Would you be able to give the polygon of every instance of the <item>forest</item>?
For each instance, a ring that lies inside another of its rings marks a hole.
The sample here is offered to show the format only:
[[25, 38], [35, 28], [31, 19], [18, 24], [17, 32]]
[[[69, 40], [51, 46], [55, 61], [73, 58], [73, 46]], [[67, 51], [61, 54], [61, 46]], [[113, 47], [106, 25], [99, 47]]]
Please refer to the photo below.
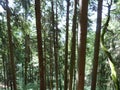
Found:
[[120, 0], [0, 0], [0, 90], [120, 90]]

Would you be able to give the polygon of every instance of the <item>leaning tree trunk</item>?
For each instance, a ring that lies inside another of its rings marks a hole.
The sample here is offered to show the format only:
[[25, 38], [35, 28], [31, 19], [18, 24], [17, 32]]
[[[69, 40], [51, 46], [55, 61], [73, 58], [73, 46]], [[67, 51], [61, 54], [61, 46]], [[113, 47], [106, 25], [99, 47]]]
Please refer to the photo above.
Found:
[[80, 36], [80, 44], [78, 50], [79, 48], [79, 53], [78, 57], [79, 55], [78, 60], [78, 81], [77, 90], [84, 90], [84, 83], [85, 69], [85, 65], [86, 51], [86, 45], [87, 31], [87, 23], [88, 25], [87, 20], [88, 5], [88, 0], [79, 0], [80, 4], [80, 22], [79, 20], [80, 24], [80, 33], [81, 31]]
[[92, 77], [91, 90], [96, 90], [96, 86], [97, 72], [98, 64], [99, 54], [100, 40], [101, 24], [102, 16], [102, 4], [103, 0], [98, 0], [98, 4], [97, 17], [97, 25], [96, 30], [95, 43], [94, 48], [95, 46], [94, 51], [94, 57], [93, 66]]
[[35, 0], [35, 10], [36, 22], [37, 36], [38, 49], [38, 53], [39, 65], [39, 72], [40, 86], [40, 90], [45, 90], [45, 86], [44, 83], [45, 85], [44, 76], [44, 64], [43, 55], [42, 44], [42, 40], [41, 27], [41, 7], [40, 9], [41, 4], [41, 0]]
[[12, 78], [13, 85], [13, 89], [16, 90], [17, 90], [16, 79], [16, 75], [15, 66], [14, 59], [13, 48], [12, 35], [10, 21], [10, 13], [11, 15], [10, 9], [8, 5], [8, 0], [6, 0], [6, 4], [7, 16], [7, 21], [8, 35], [9, 46], [10, 58], [10, 63], [11, 67], [10, 65], [11, 69], [10, 67], [11, 71], [10, 69]]

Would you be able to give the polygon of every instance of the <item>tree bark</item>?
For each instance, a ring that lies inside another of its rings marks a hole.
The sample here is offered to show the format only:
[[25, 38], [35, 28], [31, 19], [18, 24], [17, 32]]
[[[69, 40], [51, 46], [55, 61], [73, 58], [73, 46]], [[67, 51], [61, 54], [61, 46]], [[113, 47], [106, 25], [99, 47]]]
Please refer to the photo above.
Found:
[[30, 50], [29, 43], [30, 45], [29, 41], [30, 43], [29, 39], [29, 35], [26, 34], [25, 37], [25, 85], [27, 85], [27, 81], [28, 79], [27, 75], [28, 69], [28, 64], [30, 61]]
[[45, 90], [45, 86], [44, 83], [45, 85], [44, 76], [44, 64], [43, 55], [42, 44], [42, 40], [41, 27], [41, 6], [40, 8], [41, 4], [41, 0], [35, 0], [35, 10], [36, 22], [37, 36], [38, 49], [38, 53], [39, 65], [39, 72], [40, 86], [40, 90]]
[[58, 90], [59, 85], [58, 87], [59, 84], [57, 83], [59, 82], [58, 80], [59, 72], [58, 74], [59, 70], [58, 72], [59, 68], [58, 57], [58, 31], [59, 33], [58, 28], [58, 15], [57, 2], [59, 0], [56, 0], [56, 16], [55, 14], [56, 18], [55, 28], [56, 28], [54, 32], [55, 32], [54, 39], [55, 39], [54, 42], [54, 47], [55, 61], [55, 65], [56, 79], [56, 90]]
[[43, 42], [44, 46], [43, 44], [44, 48], [44, 52], [43, 57], [44, 55], [44, 63], [45, 61], [44, 65], [45, 63], [44, 67], [45, 77], [44, 75], [45, 81], [45, 85], [44, 83], [45, 87], [45, 90], [46, 90], [47, 86], [46, 82], [47, 80], [47, 76], [46, 78], [47, 74], [46, 69], [47, 69], [47, 65], [45, 64], [47, 64], [46, 57], [46, 49], [47, 51], [46, 46], [46, 40], [45, 36], [46, 38], [46, 33], [44, 29], [44, 44]]
[[97, 72], [98, 64], [99, 54], [100, 40], [101, 27], [102, 13], [102, 6], [103, 0], [98, 0], [98, 4], [97, 17], [97, 23], [96, 32], [95, 41], [94, 45], [95, 43], [94, 48], [95, 46], [94, 51], [94, 59], [93, 64], [92, 77], [91, 90], [96, 90], [96, 86]]
[[53, 0], [51, 1], [52, 11], [52, 25], [53, 33], [53, 37], [54, 49], [54, 53], [55, 67], [55, 71], [56, 85], [56, 90], [58, 90], [58, 61], [57, 48], [57, 43], [56, 39], [57, 39], [55, 27], [55, 21], [54, 8], [54, 1]]
[[15, 65], [14, 59], [13, 48], [12, 35], [10, 21], [10, 15], [11, 17], [10, 13], [11, 15], [10, 9], [8, 5], [8, 0], [6, 0], [6, 5], [7, 17], [7, 21], [8, 35], [9, 45], [10, 59], [10, 63], [11, 67], [10, 65], [11, 69], [12, 81], [11, 81], [13, 84], [13, 89], [16, 90], [17, 90], [16, 80], [16, 76]]
[[68, 41], [69, 33], [68, 35], [69, 25], [69, 12], [70, 0], [68, 0], [67, 3], [67, 7], [66, 20], [66, 36], [65, 49], [65, 69], [64, 73], [65, 77], [64, 82], [64, 90], [67, 90], [68, 86], [68, 71], [67, 73], [68, 67]]
[[88, 25], [87, 20], [88, 5], [88, 0], [81, 0], [79, 1], [80, 3], [80, 22], [79, 20], [80, 24], [80, 33], [81, 31], [80, 36], [80, 44], [78, 50], [79, 48], [78, 62], [78, 81], [77, 90], [84, 90], [84, 83], [85, 69], [85, 65], [86, 51], [86, 45], [87, 31], [87, 23]]
[[53, 53], [52, 44], [53, 46], [52, 39], [52, 33], [50, 33], [50, 90], [53, 90]]
[[76, 29], [77, 21], [76, 23], [77, 19], [77, 0], [75, 0], [74, 9], [73, 19], [72, 24], [72, 36], [71, 45], [72, 43], [71, 48], [71, 54], [70, 67], [70, 77], [69, 90], [72, 90], [73, 78], [75, 65], [75, 61], [76, 57], [75, 59], [76, 53], [75, 55], [76, 51]]

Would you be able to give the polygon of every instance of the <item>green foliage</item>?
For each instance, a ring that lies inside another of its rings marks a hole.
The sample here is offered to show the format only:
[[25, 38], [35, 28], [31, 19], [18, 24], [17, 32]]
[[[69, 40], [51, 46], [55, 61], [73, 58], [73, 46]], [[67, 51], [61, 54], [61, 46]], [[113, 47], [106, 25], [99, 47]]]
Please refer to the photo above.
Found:
[[[39, 73], [38, 66], [39, 68], [38, 61], [37, 42], [35, 22], [34, 0], [15, 0], [14, 3], [13, 7], [11, 7], [11, 26], [13, 41], [14, 50], [14, 54], [16, 69], [16, 73], [18, 90], [38, 90], [39, 88]], [[54, 55], [53, 32], [51, 24], [51, 19], [52, 15], [51, 8], [51, 3], [50, 5], [51, 0], [42, 0], [41, 6], [42, 12], [42, 31], [43, 47], [45, 63], [46, 71], [45, 70], [46, 76], [46, 83], [47, 89], [50, 89], [50, 85], [52, 81], [52, 88], [55, 90], [55, 70]], [[114, 79], [116, 83], [116, 75], [118, 75], [119, 80], [120, 78], [120, 69], [119, 71], [120, 65], [119, 67], [120, 59], [120, 46], [119, 48], [120, 42], [120, 9], [120, 0], [114, 0], [114, 4], [115, 6], [111, 12], [111, 19], [108, 27], [107, 34], [106, 36], [105, 34], [105, 46], [110, 49], [108, 50], [112, 55], [115, 60], [113, 60], [117, 63], [115, 63], [114, 67], [111, 62], [111, 71], [112, 76], [111, 78], [115, 78]], [[59, 88], [63, 90], [64, 86], [64, 76], [65, 44], [65, 38], [66, 28], [65, 24], [66, 20], [66, 1], [64, 0], [56, 0], [57, 4], [58, 12], [58, 20], [55, 20], [55, 22], [58, 21], [58, 47], [57, 45], [58, 51], [58, 63], [59, 69], [58, 67], [59, 77]], [[91, 81], [91, 76], [93, 57], [95, 32], [91, 29], [96, 27], [91, 27], [94, 22], [95, 21], [92, 21], [90, 17], [95, 13], [92, 12], [96, 12], [97, 8], [97, 0], [90, 0], [89, 4], [88, 27], [87, 44], [86, 57], [85, 86], [85, 90], [89, 90], [90, 89]], [[6, 15], [6, 11], [2, 12], [0, 10], [0, 82], [2, 81], [6, 81], [8, 77], [10, 72], [9, 64], [9, 60], [8, 39], [7, 30]], [[110, 78], [110, 68], [109, 68], [106, 55], [101, 51], [100, 51], [98, 75], [97, 88], [97, 90], [113, 90], [113, 82], [111, 82]], [[72, 51], [70, 49], [71, 44], [72, 30], [71, 31], [72, 26], [73, 6], [74, 0], [70, 0], [70, 10], [69, 15], [70, 13], [69, 22], [70, 26], [69, 27], [69, 33], [68, 54], [68, 72], [69, 74], [70, 60], [70, 55]], [[24, 85], [25, 77], [25, 35], [29, 35], [30, 40], [29, 44], [30, 50], [30, 61], [26, 64], [28, 65], [27, 72], [27, 77], [28, 77], [26, 86]], [[78, 53], [76, 50], [76, 57], [74, 76], [73, 84], [75, 90], [76, 83], [77, 79], [75, 76], [77, 72], [77, 61]], [[116, 73], [114, 68], [118, 69]], [[56, 5], [54, 7], [55, 14], [56, 13], [55, 9]], [[103, 22], [104, 24], [104, 22], [105, 18]], [[69, 75], [68, 78], [69, 80]]]

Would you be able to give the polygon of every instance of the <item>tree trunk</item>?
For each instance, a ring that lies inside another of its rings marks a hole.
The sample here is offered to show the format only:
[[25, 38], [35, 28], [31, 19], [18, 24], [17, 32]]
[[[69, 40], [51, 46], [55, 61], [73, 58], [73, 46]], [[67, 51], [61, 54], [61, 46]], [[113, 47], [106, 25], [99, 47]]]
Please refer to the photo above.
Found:
[[84, 90], [84, 83], [85, 69], [85, 65], [86, 51], [86, 45], [87, 31], [87, 23], [88, 25], [87, 20], [88, 5], [88, 0], [79, 0], [80, 4], [80, 22], [79, 20], [80, 24], [80, 33], [81, 31], [80, 36], [80, 44], [78, 50], [79, 48], [79, 53], [78, 57], [79, 55], [78, 60], [78, 81], [77, 90]]
[[45, 29], [44, 31], [44, 44], [43, 42], [44, 46], [43, 44], [44, 48], [44, 52], [43, 56], [44, 54], [44, 59], [45, 65], [44, 65], [45, 77], [44, 75], [45, 80], [45, 84], [44, 85], [46, 86], [45, 89], [46, 90], [47, 86], [46, 81], [47, 81], [47, 77], [46, 77], [48, 73], [46, 71], [47, 66], [46, 63], [47, 65], [46, 58], [46, 49], [47, 51], [46, 46], [46, 37], [45, 39], [46, 35]]
[[15, 66], [14, 59], [13, 48], [12, 35], [10, 21], [10, 13], [11, 15], [10, 9], [8, 5], [8, 0], [6, 0], [6, 4], [7, 16], [7, 21], [8, 35], [9, 45], [10, 59], [10, 66], [11, 64], [10, 68], [11, 66], [10, 70], [11, 68], [12, 81], [11, 81], [13, 84], [13, 89], [16, 90], [17, 90], [16, 79], [16, 75]]
[[40, 8], [41, 4], [41, 0], [35, 0], [35, 10], [36, 22], [37, 36], [38, 49], [38, 53], [39, 65], [39, 72], [40, 86], [40, 90], [45, 90], [45, 86], [44, 83], [45, 85], [44, 76], [44, 64], [43, 55], [42, 44], [42, 40], [41, 27], [41, 6]]
[[74, 8], [74, 12], [72, 26], [72, 36], [71, 45], [72, 43], [71, 48], [71, 54], [70, 67], [70, 79], [69, 90], [72, 90], [72, 86], [74, 73], [75, 63], [75, 61], [76, 57], [75, 59], [76, 54], [75, 56], [76, 50], [76, 29], [77, 21], [76, 23], [77, 17], [77, 0], [75, 0]]
[[52, 44], [53, 46], [52, 41], [52, 34], [50, 32], [50, 90], [53, 90], [53, 55]]
[[64, 82], [64, 90], [67, 90], [68, 86], [68, 71], [67, 73], [68, 67], [68, 41], [69, 33], [68, 35], [69, 25], [69, 12], [70, 0], [68, 0], [67, 3], [67, 7], [66, 20], [66, 36], [65, 49], [65, 69], [64, 73], [65, 77]]
[[56, 39], [57, 39], [55, 27], [55, 19], [54, 15], [55, 17], [54, 12], [54, 4], [53, 0], [51, 1], [52, 11], [52, 22], [53, 36], [54, 48], [54, 52], [55, 66], [55, 71], [56, 85], [56, 90], [58, 90], [58, 63], [57, 60], [58, 62], [57, 58], [58, 60], [57, 52], [57, 48]]
[[27, 80], [28, 80], [27, 76], [28, 64], [30, 61], [30, 53], [29, 40], [29, 35], [26, 35], [25, 38], [25, 85], [27, 85]]
[[94, 51], [94, 57], [93, 66], [92, 77], [91, 90], [96, 90], [96, 86], [97, 72], [98, 64], [99, 54], [100, 40], [101, 24], [102, 16], [102, 4], [103, 0], [98, 0], [98, 4], [97, 17], [97, 23], [96, 32], [95, 41], [94, 45], [95, 43], [94, 48], [95, 46]]
[[59, 73], [58, 69], [59, 70], [58, 57], [58, 16], [57, 5], [57, 1], [59, 0], [56, 0], [56, 19], [55, 28], [56, 28], [54, 32], [55, 33], [54, 38], [55, 39], [54, 42], [54, 47], [55, 61], [55, 65], [56, 79], [56, 90], [58, 90], [58, 80], [59, 82], [58, 78], [59, 74], [58, 71]]

